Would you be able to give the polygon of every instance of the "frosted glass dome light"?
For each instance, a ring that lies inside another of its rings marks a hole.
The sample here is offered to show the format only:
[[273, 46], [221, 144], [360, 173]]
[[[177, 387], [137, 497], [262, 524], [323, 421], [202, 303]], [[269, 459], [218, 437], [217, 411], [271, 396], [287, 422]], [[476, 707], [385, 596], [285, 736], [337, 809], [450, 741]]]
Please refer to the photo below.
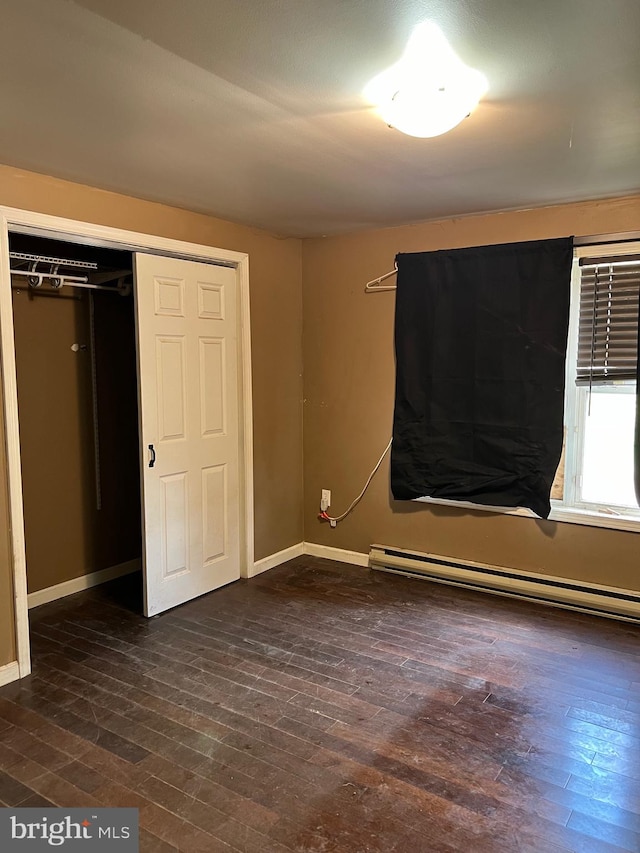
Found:
[[364, 90], [364, 96], [374, 105], [385, 122], [403, 133], [417, 137], [432, 137], [443, 134], [458, 125], [476, 106], [488, 87], [487, 81], [482, 73], [465, 65], [454, 52], [437, 25], [427, 22], [417, 26], [413, 31], [404, 54], [398, 62], [371, 80]]

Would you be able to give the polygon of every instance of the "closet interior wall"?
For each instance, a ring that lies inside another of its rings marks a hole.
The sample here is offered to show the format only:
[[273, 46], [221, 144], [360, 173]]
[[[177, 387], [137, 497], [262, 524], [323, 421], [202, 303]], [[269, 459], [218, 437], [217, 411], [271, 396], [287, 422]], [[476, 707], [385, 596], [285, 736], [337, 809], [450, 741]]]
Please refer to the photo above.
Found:
[[[56, 292], [46, 281], [37, 289], [30, 288], [25, 276], [12, 276], [12, 282], [27, 568], [29, 594], [78, 577], [141, 559], [141, 525], [135, 320], [133, 296], [64, 286]], [[16, 234], [10, 235], [10, 251], [98, 263], [99, 270], [132, 270], [132, 254]], [[91, 353], [91, 300], [93, 300], [97, 441], [94, 428], [93, 367]], [[96, 471], [96, 446], [99, 460], [99, 477]]]

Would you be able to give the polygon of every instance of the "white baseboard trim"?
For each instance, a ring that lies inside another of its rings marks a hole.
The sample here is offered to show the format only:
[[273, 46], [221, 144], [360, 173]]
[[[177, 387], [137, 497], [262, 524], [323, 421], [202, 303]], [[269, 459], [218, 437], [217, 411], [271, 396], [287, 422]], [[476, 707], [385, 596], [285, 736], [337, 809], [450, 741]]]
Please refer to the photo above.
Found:
[[301, 542], [254, 562], [253, 569], [248, 572], [247, 577], [253, 577], [261, 573], [276, 567], [290, 560], [303, 555], [304, 552], [303, 547], [304, 543]]
[[136, 559], [66, 581], [62, 583], [28, 594], [28, 608], [31, 609], [41, 605], [76, 593], [131, 573], [141, 569], [141, 561]]
[[0, 667], [0, 687], [17, 680], [20, 678], [20, 671], [18, 661], [14, 661]]
[[353, 551], [307, 542], [301, 542], [266, 557], [254, 563], [252, 571], [247, 574], [248, 579], [269, 570], [297, 557], [304, 555], [314, 556], [365, 567], [369, 565], [369, 554]]
[[304, 542], [304, 554], [365, 567], [369, 566], [369, 557], [368, 553], [357, 552], [308, 542]]

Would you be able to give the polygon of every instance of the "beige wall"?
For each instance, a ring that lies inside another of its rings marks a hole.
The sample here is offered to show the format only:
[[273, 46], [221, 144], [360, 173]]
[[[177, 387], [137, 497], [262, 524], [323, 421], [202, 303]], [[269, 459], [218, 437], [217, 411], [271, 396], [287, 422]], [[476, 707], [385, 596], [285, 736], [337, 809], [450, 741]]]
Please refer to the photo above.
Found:
[[[56, 295], [43, 288], [33, 293], [24, 279], [13, 278], [14, 328], [17, 372], [28, 593], [141, 557], [140, 481], [134, 312], [132, 299], [106, 293], [93, 294], [99, 435], [101, 510], [97, 509], [94, 447], [91, 356], [88, 347], [90, 335], [89, 299], [87, 293], [65, 289]], [[75, 342], [86, 348], [74, 353], [71, 347]]]
[[[0, 166], [0, 204], [39, 212], [248, 253], [250, 270], [254, 434], [255, 557], [259, 559], [302, 540], [302, 475], [301, 244], [299, 240], [278, 237], [262, 231], [201, 215], [7, 167]], [[12, 625], [11, 596], [3, 594], [9, 573], [8, 559], [0, 561], [0, 665], [14, 658], [6, 626]], [[0, 483], [6, 479], [4, 458], [0, 463]], [[3, 543], [0, 537], [0, 559]]]
[[[0, 476], [0, 494], [0, 666], [13, 661], [15, 656], [14, 605], [14, 590], [12, 576], [12, 556], [9, 532], [8, 485], [5, 473], [6, 467], [4, 455], [5, 437], [4, 416], [0, 420]], [[2, 388], [0, 388], [0, 413], [4, 412]]]
[[303, 242], [304, 337], [305, 540], [366, 553], [372, 543], [391, 545], [639, 590], [640, 538], [638, 534], [518, 518], [392, 501], [389, 490], [389, 467], [387, 458], [358, 509], [334, 530], [316, 520], [321, 488], [331, 488], [334, 514], [340, 513], [357, 494], [391, 436], [394, 387], [393, 329], [394, 293], [364, 294], [365, 282], [391, 269], [396, 253], [556, 237], [640, 230], [640, 197], [463, 218]]

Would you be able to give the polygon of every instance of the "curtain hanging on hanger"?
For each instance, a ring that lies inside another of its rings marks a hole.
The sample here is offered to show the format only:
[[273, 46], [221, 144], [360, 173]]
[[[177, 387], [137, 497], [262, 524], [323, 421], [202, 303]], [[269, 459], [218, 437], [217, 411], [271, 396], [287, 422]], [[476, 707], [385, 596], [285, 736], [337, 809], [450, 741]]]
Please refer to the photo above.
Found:
[[543, 518], [550, 513], [550, 490], [562, 450], [565, 368], [573, 239], [562, 239], [398, 255], [395, 339], [397, 370], [391, 472], [393, 498], [407, 500], [425, 496], [505, 507], [526, 506]]

